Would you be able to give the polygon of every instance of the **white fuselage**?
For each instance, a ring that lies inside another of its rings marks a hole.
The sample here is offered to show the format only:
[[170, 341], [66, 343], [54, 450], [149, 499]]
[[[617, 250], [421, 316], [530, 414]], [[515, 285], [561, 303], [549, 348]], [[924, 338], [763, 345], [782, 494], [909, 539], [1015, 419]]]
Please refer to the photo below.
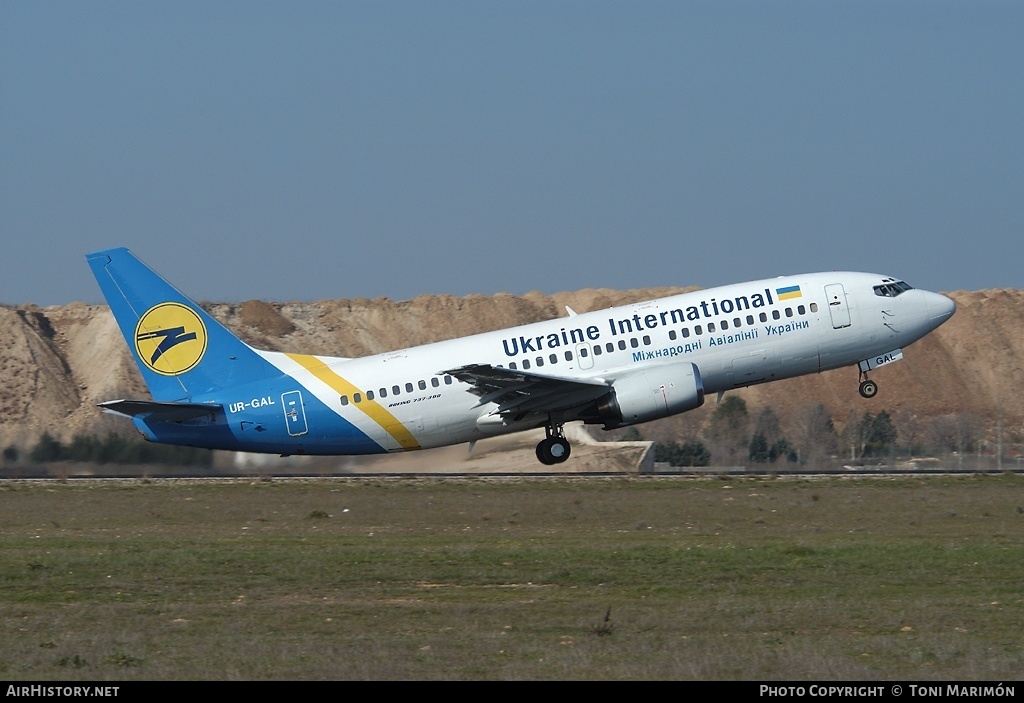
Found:
[[[949, 299], [876, 274], [837, 272], [782, 277], [697, 291], [355, 359], [308, 357], [272, 352], [258, 352], [298, 386], [387, 451], [433, 447], [477, 440], [489, 435], [544, 425], [545, 413], [531, 413], [519, 418], [498, 416], [498, 405], [471, 391], [471, 386], [445, 373], [448, 369], [480, 364], [566, 380], [600, 382], [613, 387], [616, 380], [642, 369], [685, 361], [697, 366], [705, 391], [711, 393], [866, 362], [871, 369], [937, 327], [951, 315], [955, 307]], [[316, 436], [315, 419], [309, 418], [302, 429]]]

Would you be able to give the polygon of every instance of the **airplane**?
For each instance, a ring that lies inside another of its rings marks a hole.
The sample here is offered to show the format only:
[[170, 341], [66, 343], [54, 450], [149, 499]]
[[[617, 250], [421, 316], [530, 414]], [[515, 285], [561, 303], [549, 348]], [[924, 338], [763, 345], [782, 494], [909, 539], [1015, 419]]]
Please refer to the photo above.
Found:
[[469, 443], [470, 451], [480, 439], [544, 427], [546, 437], [536, 446], [536, 456], [545, 466], [563, 463], [572, 453], [563, 426], [578, 421], [613, 430], [700, 408], [708, 395], [762, 383], [856, 365], [861, 397], [874, 398], [879, 386], [868, 377], [871, 370], [904, 358], [902, 349], [937, 328], [953, 315], [956, 304], [944, 295], [913, 288], [901, 279], [870, 273], [848, 272], [809, 273], [723, 286], [579, 314], [567, 306], [565, 317], [355, 359], [260, 350], [245, 343], [123, 247], [87, 254], [87, 259], [153, 399], [107, 400], [99, 408], [126, 417], [149, 441], [214, 449], [292, 455], [354, 455], [398, 452]]

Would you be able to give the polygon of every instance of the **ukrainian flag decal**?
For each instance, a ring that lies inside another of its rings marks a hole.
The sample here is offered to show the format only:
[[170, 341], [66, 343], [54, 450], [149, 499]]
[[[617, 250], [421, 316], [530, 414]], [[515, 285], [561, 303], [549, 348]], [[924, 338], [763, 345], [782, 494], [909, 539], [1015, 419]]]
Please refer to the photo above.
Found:
[[776, 289], [777, 296], [780, 301], [795, 299], [803, 296], [799, 285], [795, 285]]

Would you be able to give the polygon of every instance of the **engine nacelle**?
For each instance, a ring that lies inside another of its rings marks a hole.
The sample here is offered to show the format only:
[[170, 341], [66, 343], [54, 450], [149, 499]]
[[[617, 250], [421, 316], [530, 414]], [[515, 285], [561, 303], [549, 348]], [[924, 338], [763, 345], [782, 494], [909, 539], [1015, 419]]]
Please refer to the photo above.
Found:
[[618, 378], [612, 385], [612, 392], [600, 400], [597, 407], [600, 419], [604, 422], [604, 429], [614, 429], [670, 416], [700, 407], [704, 401], [704, 389], [699, 370], [695, 364], [687, 362], [676, 362], [638, 370]]

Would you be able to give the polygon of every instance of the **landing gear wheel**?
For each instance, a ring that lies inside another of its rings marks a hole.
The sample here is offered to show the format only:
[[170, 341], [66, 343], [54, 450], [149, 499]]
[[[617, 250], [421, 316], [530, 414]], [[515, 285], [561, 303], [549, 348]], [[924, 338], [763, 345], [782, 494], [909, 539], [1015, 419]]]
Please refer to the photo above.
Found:
[[546, 465], [552, 465], [564, 462], [568, 459], [571, 452], [571, 447], [567, 440], [563, 437], [557, 436], [553, 436], [547, 438], [539, 443], [536, 448], [536, 454], [539, 461]]
[[869, 380], [865, 380], [860, 383], [859, 390], [861, 396], [869, 399], [875, 397], [878, 391], [878, 385], [873, 381]]

